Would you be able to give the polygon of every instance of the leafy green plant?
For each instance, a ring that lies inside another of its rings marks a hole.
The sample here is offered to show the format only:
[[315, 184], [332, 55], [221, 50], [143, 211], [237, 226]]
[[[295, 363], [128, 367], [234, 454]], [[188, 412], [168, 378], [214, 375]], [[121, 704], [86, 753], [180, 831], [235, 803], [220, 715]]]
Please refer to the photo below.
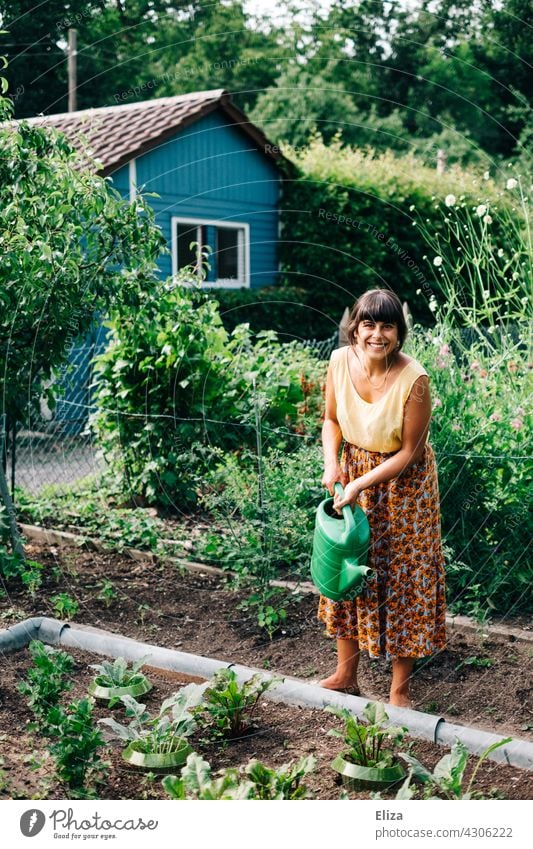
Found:
[[[250, 594], [242, 603], [243, 608], [256, 610], [258, 624], [271, 638], [285, 622], [287, 592], [271, 583], [279, 578], [307, 578], [316, 505], [323, 496], [318, 472], [321, 467], [320, 452], [316, 444], [303, 444], [290, 453], [272, 448], [263, 456], [248, 451], [238, 454], [226, 454], [205, 476], [201, 501], [216, 521], [216, 531], [209, 534], [197, 545], [197, 554], [237, 573], [236, 585], [247, 589]], [[293, 594], [291, 601], [298, 600]]]
[[247, 598], [240, 602], [238, 606], [239, 609], [254, 609], [256, 613], [257, 621], [258, 626], [267, 632], [269, 639], [272, 639], [274, 635], [284, 623], [286, 621], [287, 613], [284, 607], [280, 604], [275, 604], [275, 599], [286, 598], [287, 592], [283, 588], [274, 586], [262, 585], [259, 592], [253, 593]]
[[106, 608], [110, 607], [113, 601], [115, 601], [118, 597], [118, 593], [113, 584], [109, 579], [105, 579], [102, 583], [97, 596], [98, 599], [104, 601]]
[[418, 797], [417, 789], [413, 787], [413, 781], [418, 782], [423, 786], [422, 799], [460, 799], [464, 800], [486, 798], [473, 789], [476, 776], [482, 763], [491, 752], [513, 739], [507, 738], [491, 745], [482, 753], [473, 771], [466, 790], [463, 786], [469, 753], [464, 744], [457, 739], [449, 753], [440, 759], [432, 773], [410, 754], [400, 752], [400, 757], [408, 763], [409, 767], [408, 776], [396, 795], [396, 799], [409, 799]]
[[296, 764], [285, 764], [276, 769], [270, 768], [258, 760], [254, 760], [247, 765], [245, 772], [253, 783], [252, 798], [263, 800], [293, 800], [310, 798], [310, 791], [302, 782], [305, 776], [315, 768], [317, 759], [313, 756], [302, 757]]
[[246, 766], [244, 775], [236, 768], [227, 768], [218, 772], [218, 777], [214, 777], [209, 763], [193, 752], [188, 756], [186, 764], [181, 771], [181, 777], [167, 776], [162, 780], [163, 787], [171, 799], [182, 800], [188, 799], [211, 800], [235, 799], [276, 800], [293, 800], [310, 798], [311, 794], [307, 787], [302, 783], [302, 779], [316, 767], [316, 759], [312, 756], [303, 758], [295, 764], [286, 764], [276, 769], [270, 768], [258, 760], [253, 760]]
[[239, 685], [235, 671], [230, 668], [217, 671], [203, 694], [203, 702], [197, 713], [202, 713], [212, 725], [215, 734], [232, 739], [243, 735], [250, 726], [253, 714], [260, 697], [271, 687], [283, 680], [278, 677], [267, 679], [257, 674]]
[[72, 688], [72, 682], [68, 679], [74, 667], [74, 660], [68, 653], [48, 646], [37, 640], [32, 640], [28, 647], [33, 663], [27, 673], [26, 679], [18, 684], [18, 690], [24, 696], [36, 719], [36, 725], [42, 733], [48, 734], [50, 730], [49, 712], [58, 705], [61, 694]]
[[50, 751], [55, 761], [57, 773], [60, 780], [65, 783], [75, 798], [95, 798], [94, 792], [89, 785], [103, 780], [109, 765], [100, 758], [98, 751], [104, 744], [100, 730], [94, 725], [92, 700], [85, 698], [73, 702], [65, 709], [60, 706], [54, 707], [49, 713], [50, 732], [57, 739], [50, 746]]
[[456, 666], [456, 670], [460, 669], [463, 665], [471, 666], [479, 668], [489, 668], [493, 665], [493, 661], [489, 658], [481, 658], [475, 655], [469, 657], [462, 661]]
[[393, 747], [399, 746], [407, 732], [406, 728], [387, 725], [388, 717], [383, 704], [378, 702], [369, 702], [365, 707], [363, 714], [367, 723], [361, 722], [345, 708], [330, 705], [324, 709], [333, 714], [344, 721], [345, 727], [343, 732], [333, 729], [328, 730], [328, 735], [341, 738], [348, 748], [346, 758], [355, 764], [367, 767], [383, 768], [392, 766], [396, 759], [396, 753]]
[[90, 667], [96, 671], [95, 683], [104, 687], [122, 687], [131, 686], [142, 682], [146, 677], [140, 670], [148, 658], [148, 655], [135, 662], [129, 668], [126, 660], [122, 657], [116, 658], [113, 662], [105, 661], [99, 664], [91, 664]]
[[138, 745], [138, 750], [147, 753], [170, 753], [181, 747], [182, 739], [189, 736], [197, 729], [197, 722], [191, 711], [201, 702], [205, 685], [189, 684], [164, 701], [157, 716], [151, 717], [144, 704], [138, 702], [130, 696], [122, 696], [121, 700], [126, 707], [126, 717], [133, 717], [128, 726], [117, 722], [114, 718], [106, 718], [98, 721], [109, 727], [114, 735], [124, 741], [135, 741]]
[[253, 786], [252, 782], [242, 778], [238, 770], [234, 768], [229, 768], [222, 771], [218, 778], [213, 777], [210, 764], [194, 751], [188, 756], [186, 764], [181, 771], [181, 778], [174, 775], [165, 776], [162, 781], [162, 785], [171, 799], [178, 800], [194, 799], [201, 800], [241, 800], [251, 798]]
[[36, 593], [42, 582], [42, 577], [43, 565], [35, 561], [22, 558], [15, 552], [10, 552], [6, 546], [0, 544], [0, 578], [7, 583], [15, 581], [20, 582], [23, 586], [27, 588], [31, 596], [35, 597]]
[[194, 505], [196, 490], [217, 451], [237, 450], [255, 445], [255, 402], [250, 375], [254, 374], [261, 397], [261, 413], [264, 425], [286, 443], [288, 434], [312, 430], [315, 436], [319, 428], [320, 380], [315, 378], [326, 370], [313, 354], [297, 343], [281, 344], [274, 333], [266, 331], [253, 338], [247, 325], [238, 326], [229, 337], [222, 324], [217, 302], [199, 287], [190, 285], [191, 271], [184, 268], [174, 280], [163, 281], [138, 312], [118, 308], [109, 323], [112, 342], [97, 361], [97, 410], [92, 420], [98, 440], [111, 465], [111, 472], [123, 480], [123, 491], [170, 508]]
[[[46, 487], [36, 496], [21, 489], [17, 489], [17, 505], [20, 515], [28, 521], [41, 525], [49, 525], [83, 534], [100, 540], [107, 549], [121, 551], [129, 547], [151, 550], [158, 554], [168, 553], [164, 539], [170, 532], [162, 520], [141, 507], [121, 507], [125, 497], [120, 491], [115, 481], [100, 476], [82, 480], [71, 484]], [[99, 597], [107, 602], [113, 599], [111, 582], [105, 581]]]
[[78, 602], [70, 597], [67, 593], [60, 593], [50, 597], [50, 601], [53, 605], [54, 611], [58, 617], [73, 618], [76, 614], [79, 608]]

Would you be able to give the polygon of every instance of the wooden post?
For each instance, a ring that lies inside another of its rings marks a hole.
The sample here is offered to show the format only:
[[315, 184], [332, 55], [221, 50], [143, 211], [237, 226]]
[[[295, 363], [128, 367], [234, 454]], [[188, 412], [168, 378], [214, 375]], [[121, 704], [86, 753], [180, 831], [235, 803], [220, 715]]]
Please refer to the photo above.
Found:
[[68, 112], [74, 112], [77, 108], [77, 29], [70, 28], [68, 31]]
[[442, 149], [438, 149], [437, 156], [437, 171], [439, 174], [443, 174], [446, 168], [447, 157], [445, 151]]
[[347, 346], [349, 343], [347, 332], [347, 327], [349, 323], [350, 312], [350, 308], [346, 307], [340, 322], [339, 327], [338, 335], [339, 347]]
[[414, 322], [407, 302], [404, 300], [402, 307], [404, 316], [408, 329], [411, 330], [413, 326]]

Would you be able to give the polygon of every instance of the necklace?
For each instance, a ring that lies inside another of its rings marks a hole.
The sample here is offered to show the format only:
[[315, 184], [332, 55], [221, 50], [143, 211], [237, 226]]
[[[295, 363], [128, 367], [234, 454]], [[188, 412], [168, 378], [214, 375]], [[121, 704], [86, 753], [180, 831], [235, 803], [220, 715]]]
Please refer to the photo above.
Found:
[[388, 378], [389, 373], [394, 363], [394, 359], [392, 359], [390, 364], [386, 370], [384, 379], [380, 385], [373, 384], [364, 364], [360, 359], [354, 346], [352, 344], [352, 349], [361, 366], [362, 369], [371, 387], [379, 391], [385, 386]]

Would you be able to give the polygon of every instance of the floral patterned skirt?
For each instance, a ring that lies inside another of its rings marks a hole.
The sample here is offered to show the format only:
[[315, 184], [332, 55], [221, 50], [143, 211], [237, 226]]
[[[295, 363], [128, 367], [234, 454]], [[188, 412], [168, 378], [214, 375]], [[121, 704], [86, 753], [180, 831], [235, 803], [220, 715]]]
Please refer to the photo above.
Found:
[[[422, 657], [431, 655], [445, 647], [445, 577], [441, 538], [438, 480], [434, 453], [431, 445], [426, 443], [423, 457], [396, 478], [365, 489], [359, 496], [358, 503], [366, 513], [371, 529], [370, 549], [367, 563], [374, 571], [361, 596], [354, 600], [336, 602], [321, 596], [317, 617], [325, 623], [327, 634], [338, 639], [358, 639], [360, 648], [368, 651], [371, 657]], [[345, 442], [340, 465], [353, 481], [390, 457], [392, 453], [370, 452]]]

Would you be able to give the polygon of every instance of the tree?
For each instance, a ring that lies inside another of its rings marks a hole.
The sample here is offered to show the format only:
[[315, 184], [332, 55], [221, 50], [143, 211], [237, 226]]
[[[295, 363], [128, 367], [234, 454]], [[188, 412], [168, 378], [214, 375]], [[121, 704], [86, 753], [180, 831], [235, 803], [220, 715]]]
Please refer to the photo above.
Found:
[[0, 0], [0, 20], [5, 33], [2, 40], [2, 51], [7, 57], [9, 65], [5, 73], [17, 117], [25, 117], [40, 114], [67, 111], [68, 105], [67, 63], [66, 44], [68, 27], [77, 25], [102, 7], [104, 0], [50, 0], [37, 6], [32, 0]]
[[[117, 303], [127, 303], [135, 311], [156, 285], [156, 260], [166, 240], [154, 222], [153, 211], [141, 197], [133, 205], [123, 200], [107, 181], [96, 174], [96, 166], [89, 158], [76, 152], [57, 130], [8, 121], [13, 108], [5, 97], [0, 97], [0, 200], [0, 251], [2, 258], [0, 269], [0, 419], [9, 423], [26, 422], [43, 391], [43, 384], [66, 359], [73, 341], [91, 326], [96, 311], [106, 311]], [[12, 541], [16, 548], [13, 517], [2, 470], [0, 484], [1, 499], [11, 514]], [[53, 404], [53, 388], [48, 388], [48, 398]]]
[[20, 422], [40, 393], [43, 380], [50, 378], [52, 369], [64, 362], [70, 343], [91, 326], [96, 310], [106, 310], [115, 299], [125, 300], [134, 308], [154, 279], [156, 259], [164, 243], [164, 238], [153, 222], [153, 212], [141, 199], [131, 206], [103, 179], [90, 170], [82, 170], [79, 156], [56, 130], [21, 124], [0, 129], [0, 249], [3, 259], [0, 271], [0, 389], [3, 412]]
[[280, 52], [277, 29], [255, 31], [250, 25], [241, 0], [205, 4], [200, 0], [53, 0], [36, 7], [32, 0], [0, 0], [0, 21], [7, 32], [4, 51], [11, 62], [7, 74], [17, 117], [67, 111], [67, 42], [69, 26], [78, 30], [77, 67], [77, 109], [123, 103], [199, 90], [222, 87], [235, 92], [235, 102], [243, 108], [253, 105], [259, 92], [274, 81], [279, 69], [277, 63]]

